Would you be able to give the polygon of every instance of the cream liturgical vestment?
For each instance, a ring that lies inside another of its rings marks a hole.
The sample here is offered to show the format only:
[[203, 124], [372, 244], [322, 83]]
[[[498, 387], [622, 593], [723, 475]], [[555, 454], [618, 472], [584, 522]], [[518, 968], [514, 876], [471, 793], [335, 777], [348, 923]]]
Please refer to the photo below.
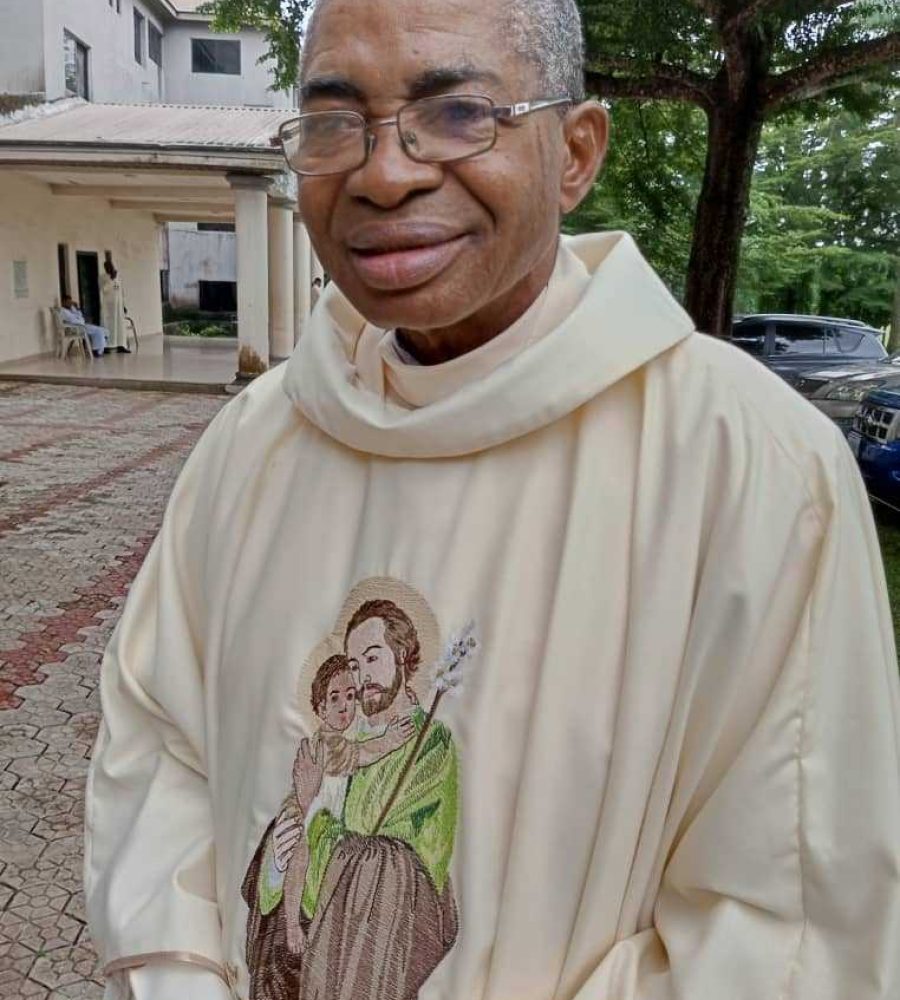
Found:
[[389, 333], [372, 329], [331, 285], [293, 359], [257, 381], [218, 416], [184, 469], [157, 541], [135, 584], [103, 668], [104, 719], [89, 784], [87, 894], [91, 931], [109, 972], [109, 995], [168, 1000], [894, 1000], [900, 997], [900, 701], [897, 663], [878, 545], [862, 484], [839, 431], [754, 359], [695, 331], [626, 235], [565, 239], [551, 285], [515, 326], [469, 356], [432, 368], [410, 364]]

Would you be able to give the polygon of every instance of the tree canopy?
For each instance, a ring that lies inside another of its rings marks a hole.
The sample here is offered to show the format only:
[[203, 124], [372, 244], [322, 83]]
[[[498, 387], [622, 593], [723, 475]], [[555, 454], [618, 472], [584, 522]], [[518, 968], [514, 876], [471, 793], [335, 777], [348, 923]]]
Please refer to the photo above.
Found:
[[[896, 142], [889, 133], [897, 124], [895, 95], [900, 84], [900, 4], [895, 0], [631, 0], [578, 0], [585, 20], [588, 54], [586, 82], [590, 92], [615, 104], [614, 138], [607, 171], [597, 190], [570, 225], [619, 224], [634, 231], [702, 329], [724, 336], [729, 330], [735, 295], [741, 308], [768, 302], [778, 275], [790, 286], [777, 293], [785, 301], [803, 296], [789, 289], [806, 283], [811, 301], [825, 305], [858, 290], [857, 309], [868, 316], [882, 313], [881, 293], [870, 286], [876, 275], [888, 274], [897, 234], [886, 215], [897, 206], [889, 185], [896, 182]], [[245, 23], [266, 33], [277, 89], [287, 89], [297, 80], [302, 28], [313, 0], [210, 0], [216, 29], [235, 30]]]

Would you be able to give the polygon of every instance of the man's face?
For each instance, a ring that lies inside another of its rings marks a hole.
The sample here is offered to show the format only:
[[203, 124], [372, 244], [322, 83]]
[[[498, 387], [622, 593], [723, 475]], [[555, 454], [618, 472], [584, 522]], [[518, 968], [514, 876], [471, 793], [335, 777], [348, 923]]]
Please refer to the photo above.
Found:
[[[561, 121], [555, 111], [544, 111], [511, 124], [500, 124], [495, 149], [468, 161], [444, 165], [414, 163], [402, 150], [395, 125], [376, 128], [377, 144], [367, 164], [353, 172], [331, 177], [300, 178], [301, 209], [320, 259], [341, 289], [368, 320], [381, 327], [425, 331], [509, 325], [532, 302], [549, 276], [556, 250], [560, 212], [560, 180], [564, 159]], [[374, 120], [392, 116], [412, 98], [477, 92], [501, 104], [561, 95], [540, 93], [534, 70], [505, 46], [494, 4], [480, 0], [327, 0], [311, 37], [304, 67], [303, 111], [356, 110]]]
[[385, 638], [385, 624], [382, 619], [372, 618], [364, 622], [348, 636], [346, 650], [356, 682], [363, 711], [367, 718], [385, 711], [393, 704], [403, 682], [402, 670]]
[[350, 726], [356, 716], [357, 690], [355, 681], [351, 671], [343, 671], [332, 677], [329, 683], [324, 702], [319, 708], [318, 713], [322, 721], [332, 730], [342, 732]]

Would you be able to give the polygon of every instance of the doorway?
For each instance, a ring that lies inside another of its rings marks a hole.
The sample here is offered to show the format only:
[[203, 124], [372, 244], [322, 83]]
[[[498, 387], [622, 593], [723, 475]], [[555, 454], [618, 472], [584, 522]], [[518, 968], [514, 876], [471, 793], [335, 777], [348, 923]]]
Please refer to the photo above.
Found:
[[100, 325], [99, 261], [98, 254], [94, 252], [77, 251], [76, 257], [79, 303], [82, 313], [89, 324]]
[[57, 250], [57, 255], [59, 286], [59, 300], [61, 304], [63, 299], [70, 295], [69, 260], [69, 253], [68, 246], [64, 244], [59, 244]]

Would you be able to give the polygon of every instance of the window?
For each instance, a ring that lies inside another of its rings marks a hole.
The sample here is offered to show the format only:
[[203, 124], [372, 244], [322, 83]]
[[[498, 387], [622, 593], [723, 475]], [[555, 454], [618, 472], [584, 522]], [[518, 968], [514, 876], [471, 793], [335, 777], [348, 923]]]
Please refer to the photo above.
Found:
[[810, 324], [794, 323], [775, 323], [775, 353], [779, 355], [824, 355], [824, 335], [825, 331], [823, 327]]
[[832, 355], [856, 354], [860, 350], [865, 335], [858, 330], [828, 328], [825, 337], [825, 354]]
[[[873, 333], [851, 328], [841, 328], [829, 332], [829, 338], [826, 348], [827, 353], [851, 354], [857, 358], [869, 358], [879, 360], [885, 357], [886, 353], [880, 339]], [[832, 339], [837, 346], [831, 346]]]
[[234, 223], [197, 223], [197, 231], [201, 232], [235, 233], [236, 232]]
[[200, 39], [192, 39], [192, 72], [201, 73], [240, 75], [241, 71], [241, 53], [240, 40]]
[[64, 61], [66, 90], [68, 95], [89, 100], [88, 60], [88, 49], [69, 32], [64, 31]]
[[766, 333], [766, 325], [762, 323], [752, 323], [735, 323], [732, 336], [732, 343], [754, 356], [761, 357], [765, 355]]
[[143, 65], [144, 61], [144, 23], [145, 17], [135, 9], [134, 14], [134, 53], [135, 59], [138, 63]]
[[233, 313], [237, 311], [237, 282], [199, 280], [199, 309], [203, 312], [218, 312]]
[[160, 67], [162, 66], [162, 34], [158, 28], [150, 22], [148, 25], [148, 55], [150, 60]]

